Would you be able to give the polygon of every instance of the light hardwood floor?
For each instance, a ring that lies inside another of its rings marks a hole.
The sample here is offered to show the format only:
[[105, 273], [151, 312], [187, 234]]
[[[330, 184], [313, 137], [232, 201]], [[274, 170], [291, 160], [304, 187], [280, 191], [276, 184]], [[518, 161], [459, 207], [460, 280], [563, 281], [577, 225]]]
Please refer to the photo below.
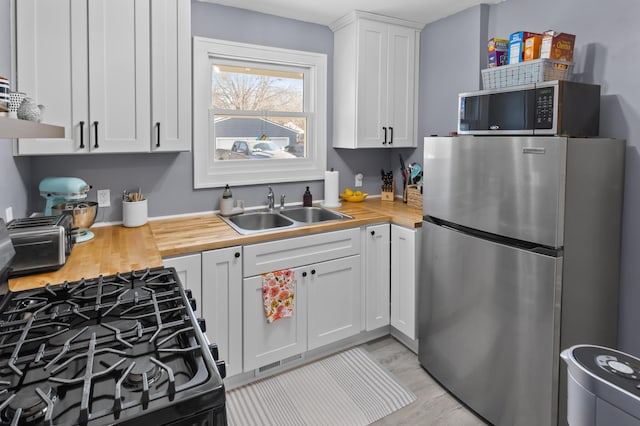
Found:
[[417, 401], [374, 423], [375, 426], [398, 425], [478, 426], [487, 424], [472, 412], [462, 405], [426, 373], [419, 363], [416, 355], [392, 337], [388, 336], [362, 345], [378, 362], [394, 375], [396, 379], [413, 392], [417, 397]]

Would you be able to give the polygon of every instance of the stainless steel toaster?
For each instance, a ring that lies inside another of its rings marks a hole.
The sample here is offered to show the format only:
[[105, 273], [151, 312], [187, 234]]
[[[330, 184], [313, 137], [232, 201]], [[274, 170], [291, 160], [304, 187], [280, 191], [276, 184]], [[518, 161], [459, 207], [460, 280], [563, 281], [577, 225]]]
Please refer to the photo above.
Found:
[[17, 276], [56, 270], [65, 264], [74, 244], [74, 239], [72, 235], [73, 217], [67, 214], [56, 216], [44, 216], [16, 219], [7, 224], [7, 228], [16, 253], [10, 268], [10, 276]]

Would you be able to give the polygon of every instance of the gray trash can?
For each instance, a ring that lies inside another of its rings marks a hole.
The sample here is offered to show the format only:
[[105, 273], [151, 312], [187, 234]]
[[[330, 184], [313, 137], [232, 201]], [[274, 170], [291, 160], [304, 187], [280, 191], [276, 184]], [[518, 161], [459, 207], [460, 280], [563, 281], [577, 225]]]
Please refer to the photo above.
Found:
[[567, 419], [569, 426], [640, 426], [640, 359], [619, 351], [603, 347], [591, 345], [577, 345], [563, 351], [560, 356], [566, 363], [568, 368]]

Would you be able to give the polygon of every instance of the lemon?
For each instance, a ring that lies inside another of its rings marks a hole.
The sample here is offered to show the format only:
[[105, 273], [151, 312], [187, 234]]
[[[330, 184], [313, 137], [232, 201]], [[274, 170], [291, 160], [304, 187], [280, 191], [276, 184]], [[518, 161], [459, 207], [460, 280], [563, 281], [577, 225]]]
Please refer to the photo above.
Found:
[[360, 191], [356, 191], [354, 194], [355, 196], [360, 197], [364, 194]]
[[349, 188], [345, 188], [344, 193], [344, 195], [349, 196], [353, 195], [353, 191]]

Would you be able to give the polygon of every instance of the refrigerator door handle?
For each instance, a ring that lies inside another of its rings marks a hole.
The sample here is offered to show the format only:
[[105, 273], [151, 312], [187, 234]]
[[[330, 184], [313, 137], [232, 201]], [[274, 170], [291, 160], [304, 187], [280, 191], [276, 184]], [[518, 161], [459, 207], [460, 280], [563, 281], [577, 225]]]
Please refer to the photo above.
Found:
[[563, 256], [563, 247], [557, 248], [543, 245], [533, 242], [529, 242], [503, 236], [482, 231], [476, 229], [470, 228], [427, 215], [423, 216], [423, 220], [450, 230], [466, 234], [488, 241], [547, 256], [557, 258]]
[[522, 149], [523, 154], [534, 154], [543, 155], [546, 153], [546, 149], [541, 147], [526, 147]]

